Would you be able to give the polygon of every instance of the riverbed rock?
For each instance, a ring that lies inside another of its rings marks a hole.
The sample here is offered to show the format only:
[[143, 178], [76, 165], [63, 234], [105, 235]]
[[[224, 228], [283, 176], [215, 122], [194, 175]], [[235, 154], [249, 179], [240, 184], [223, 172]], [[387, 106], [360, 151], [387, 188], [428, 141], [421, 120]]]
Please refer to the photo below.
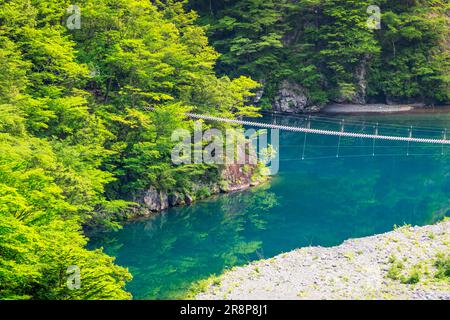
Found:
[[398, 105], [376, 104], [368, 104], [364, 105], [354, 104], [331, 104], [323, 108], [321, 112], [332, 114], [345, 114], [368, 113], [390, 113], [407, 112], [413, 110], [415, 106], [409, 105]]

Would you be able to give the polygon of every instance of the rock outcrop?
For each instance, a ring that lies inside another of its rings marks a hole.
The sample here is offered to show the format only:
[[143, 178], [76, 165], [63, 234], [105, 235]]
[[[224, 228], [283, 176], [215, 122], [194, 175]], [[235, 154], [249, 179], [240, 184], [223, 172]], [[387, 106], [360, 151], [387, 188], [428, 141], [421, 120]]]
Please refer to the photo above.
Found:
[[302, 86], [298, 84], [291, 81], [284, 80], [281, 85], [278, 94], [275, 99], [273, 103], [273, 108], [275, 112], [292, 113], [316, 112], [320, 111], [320, 108], [316, 106], [311, 104], [307, 96], [306, 91]]
[[150, 187], [149, 189], [143, 192], [138, 201], [143, 204], [145, 209], [149, 212], [153, 212], [165, 210], [169, 207], [169, 198], [166, 192], [160, 191], [153, 187]]
[[[152, 186], [137, 196], [133, 201], [139, 204], [139, 208], [135, 210], [134, 216], [149, 216], [153, 214], [167, 209], [173, 207], [192, 204], [196, 201], [214, 195], [221, 193], [226, 193], [243, 190], [260, 183], [265, 179], [257, 174], [257, 160], [254, 153], [244, 154], [244, 164], [228, 164], [223, 166], [219, 171], [220, 180], [216, 181], [210, 181], [208, 177], [204, 177], [192, 183], [191, 187], [187, 190], [177, 190], [161, 191]], [[247, 142], [246, 149], [250, 146]]]
[[182, 193], [178, 192], [173, 192], [175, 193], [170, 194], [168, 198], [168, 204], [171, 208], [172, 207], [183, 205], [186, 203], [185, 198], [185, 197]]
[[370, 57], [366, 54], [361, 60], [358, 65], [354, 70], [353, 75], [354, 83], [347, 86], [353, 86], [352, 90], [347, 90], [350, 92], [346, 92], [345, 88], [341, 88], [341, 92], [339, 93], [337, 97], [334, 97], [333, 101], [340, 104], [351, 104], [362, 105], [366, 104], [367, 100], [367, 74], [370, 61]]
[[221, 184], [220, 189], [221, 192], [232, 192], [246, 189], [254, 185], [253, 177], [254, 169], [249, 165], [245, 166], [234, 164], [226, 167], [222, 172], [222, 180], [227, 183]]

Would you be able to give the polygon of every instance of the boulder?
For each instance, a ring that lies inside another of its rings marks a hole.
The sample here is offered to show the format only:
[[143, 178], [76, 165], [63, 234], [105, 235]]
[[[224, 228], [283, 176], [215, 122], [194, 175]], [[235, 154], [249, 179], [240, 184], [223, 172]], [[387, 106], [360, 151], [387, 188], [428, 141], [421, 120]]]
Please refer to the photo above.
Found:
[[305, 112], [308, 106], [308, 97], [306, 96], [306, 92], [304, 88], [298, 84], [290, 81], [285, 80], [282, 83], [278, 94], [273, 103], [274, 111], [278, 112], [293, 113], [300, 113]]
[[143, 193], [142, 201], [145, 206], [145, 208], [152, 212], [158, 212], [167, 209], [169, 206], [169, 199], [167, 193], [163, 191], [158, 191], [155, 187], [151, 187]]
[[189, 194], [186, 194], [185, 197], [185, 203], [188, 205], [192, 205], [190, 204], [194, 203], [195, 199]]
[[177, 192], [174, 193], [169, 195], [168, 200], [170, 208], [171, 207], [179, 206], [184, 204], [185, 203], [184, 196], [181, 194]]

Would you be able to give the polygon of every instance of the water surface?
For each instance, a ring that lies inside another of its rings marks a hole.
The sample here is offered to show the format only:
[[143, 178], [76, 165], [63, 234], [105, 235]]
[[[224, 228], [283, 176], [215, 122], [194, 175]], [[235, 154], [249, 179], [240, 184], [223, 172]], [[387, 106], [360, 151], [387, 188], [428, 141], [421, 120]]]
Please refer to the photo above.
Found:
[[[361, 237], [391, 231], [395, 225], [411, 224], [416, 225], [431, 224], [449, 214], [450, 177], [449, 170], [450, 148], [442, 145], [424, 145], [343, 138], [306, 135], [283, 132], [280, 137], [280, 173], [268, 184], [245, 192], [219, 196], [185, 208], [173, 208], [153, 218], [128, 224], [119, 232], [98, 232], [92, 235], [91, 247], [104, 247], [107, 253], [117, 258], [117, 264], [128, 267], [134, 278], [126, 287], [136, 299], [170, 299], [182, 297], [191, 283], [221, 272], [230, 267], [269, 257], [304, 246], [335, 246], [350, 238]], [[371, 116], [345, 116], [344, 130], [373, 133], [378, 121], [380, 134], [409, 135], [411, 125], [413, 136], [442, 138], [444, 127], [450, 127], [450, 116], [447, 113]], [[314, 127], [340, 130], [342, 117], [313, 119], [310, 124]], [[304, 118], [265, 118], [264, 121], [291, 125], [305, 125]]]

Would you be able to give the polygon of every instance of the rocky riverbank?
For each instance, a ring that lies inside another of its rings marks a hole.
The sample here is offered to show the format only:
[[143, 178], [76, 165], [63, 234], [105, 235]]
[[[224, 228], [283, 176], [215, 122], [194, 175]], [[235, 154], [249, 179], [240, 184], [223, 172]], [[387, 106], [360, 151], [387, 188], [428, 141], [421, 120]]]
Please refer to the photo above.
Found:
[[182, 186], [178, 185], [169, 190], [156, 186], [150, 186], [133, 196], [132, 202], [136, 204], [131, 211], [129, 218], [134, 219], [134, 218], [147, 217], [172, 207], [190, 205], [198, 200], [202, 200], [221, 193], [228, 193], [245, 190], [251, 187], [257, 186], [268, 180], [268, 170], [264, 164], [258, 158], [256, 150], [254, 148], [252, 140], [243, 135], [237, 138], [241, 142], [236, 144], [236, 156], [242, 161], [230, 161], [230, 163], [219, 164], [210, 168], [200, 175], [188, 177]]
[[248, 188], [260, 185], [268, 180], [268, 175], [262, 173], [266, 170], [262, 162], [256, 165], [248, 164], [243, 165], [237, 164], [224, 165], [223, 168], [218, 169], [219, 174], [219, 178], [203, 177], [197, 181], [192, 181], [190, 189], [180, 190], [160, 190], [152, 186], [143, 191], [134, 198], [134, 202], [137, 204], [132, 213], [131, 218], [146, 217], [165, 210], [171, 207], [190, 205], [199, 200], [205, 199], [221, 193], [228, 193], [246, 190]]
[[266, 260], [258, 261], [243, 267], [234, 268], [218, 278], [211, 278], [195, 286], [195, 299], [202, 299], [365, 299], [441, 299], [450, 300], [450, 219], [438, 224], [424, 227], [404, 227], [388, 233], [365, 238], [348, 240], [341, 245], [333, 248], [313, 247], [300, 249]]

